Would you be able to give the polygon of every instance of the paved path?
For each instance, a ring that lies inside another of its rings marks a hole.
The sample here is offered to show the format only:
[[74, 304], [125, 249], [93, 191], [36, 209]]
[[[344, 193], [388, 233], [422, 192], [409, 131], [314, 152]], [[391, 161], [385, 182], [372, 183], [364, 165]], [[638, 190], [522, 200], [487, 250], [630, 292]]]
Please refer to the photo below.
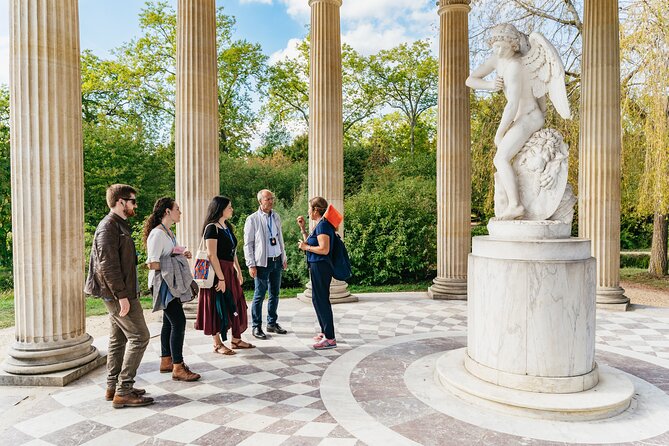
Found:
[[[472, 409], [448, 414], [431, 403], [429, 394], [444, 402], [430, 378], [420, 378], [442, 352], [466, 345], [466, 302], [432, 301], [422, 293], [394, 293], [388, 294], [360, 295], [360, 302], [334, 306], [339, 348], [320, 352], [310, 348], [317, 323], [311, 306], [291, 298], [280, 301], [280, 321], [290, 334], [254, 342], [259, 348], [239, 351], [234, 357], [213, 354], [210, 338], [188, 328], [184, 357], [193, 370], [202, 374], [201, 381], [194, 383], [173, 382], [168, 374], [158, 374], [159, 338], [153, 338], [139, 371], [136, 386], [146, 388], [158, 403], [149, 407], [114, 410], [104, 399], [105, 372], [102, 368], [63, 389], [0, 388], [0, 444], [5, 445], [184, 445], [339, 445], [410, 444], [443, 445], [566, 444], [550, 441], [550, 435], [522, 419], [509, 420]], [[597, 333], [598, 363], [613, 366], [640, 378], [661, 402], [669, 391], [669, 309], [638, 307], [627, 313], [599, 311]], [[644, 439], [643, 444], [668, 445], [669, 403], [666, 416], [656, 416], [656, 423], [646, 429], [631, 429], [635, 408], [621, 421], [628, 422], [624, 431], [606, 424], [596, 443]], [[553, 422], [550, 427], [566, 432], [569, 428]], [[466, 411], [482, 416], [466, 419]], [[639, 408], [645, 404], [644, 397], [639, 397]], [[250, 329], [244, 336], [250, 340]]]

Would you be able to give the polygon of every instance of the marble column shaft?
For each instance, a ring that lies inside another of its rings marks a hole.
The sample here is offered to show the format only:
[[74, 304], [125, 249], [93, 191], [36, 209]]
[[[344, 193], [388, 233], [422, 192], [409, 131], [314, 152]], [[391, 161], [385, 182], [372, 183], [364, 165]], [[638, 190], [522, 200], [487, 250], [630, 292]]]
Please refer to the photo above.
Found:
[[11, 0], [10, 5], [10, 97], [12, 220], [15, 315], [15, 342], [10, 348], [3, 369], [13, 374], [30, 375], [62, 371], [87, 364], [100, 356], [85, 329], [84, 266], [83, 151], [82, 138], [78, 4], [77, 0]]
[[597, 259], [597, 302], [600, 307], [625, 310], [629, 302], [619, 284], [620, 240], [620, 205], [621, 147], [619, 34], [618, 0], [586, 0], [584, 5], [580, 151], [579, 160], [579, 236], [592, 239], [592, 255]]
[[440, 26], [440, 56], [438, 102], [437, 151], [437, 210], [438, 214], [437, 235], [437, 276], [429, 290], [430, 297], [444, 299], [467, 299], [467, 265], [471, 239], [470, 220], [471, 208], [470, 129], [469, 90], [464, 84], [469, 72], [468, 18], [470, 0], [441, 0], [439, 4]]
[[177, 59], [176, 78], [175, 161], [176, 199], [184, 213], [178, 227], [178, 240], [194, 253], [202, 237], [201, 230], [208, 205], [213, 197], [220, 194], [218, 127], [216, 27], [216, 8], [214, 0], [179, 0], [177, 16]]
[[[310, 54], [309, 123], [308, 186], [309, 198], [320, 195], [344, 214], [343, 137], [341, 40], [340, 31], [340, 14], [341, 0], [309, 0], [311, 11], [311, 45]], [[330, 297], [332, 302], [352, 301], [345, 282], [333, 280]], [[305, 295], [310, 298], [311, 290], [308, 284]], [[343, 235], [343, 224], [338, 231]]]

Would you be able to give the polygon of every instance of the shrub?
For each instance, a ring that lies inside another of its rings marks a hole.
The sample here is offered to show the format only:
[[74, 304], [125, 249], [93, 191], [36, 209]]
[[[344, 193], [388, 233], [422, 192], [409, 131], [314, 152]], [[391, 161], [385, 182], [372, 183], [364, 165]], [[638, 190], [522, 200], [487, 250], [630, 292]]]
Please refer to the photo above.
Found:
[[351, 259], [353, 271], [353, 277], [350, 282], [365, 285], [375, 285], [421, 281], [434, 274], [436, 262], [436, 186], [433, 180], [421, 178], [408, 178], [382, 188], [364, 191], [346, 201], [345, 218], [345, 240]]

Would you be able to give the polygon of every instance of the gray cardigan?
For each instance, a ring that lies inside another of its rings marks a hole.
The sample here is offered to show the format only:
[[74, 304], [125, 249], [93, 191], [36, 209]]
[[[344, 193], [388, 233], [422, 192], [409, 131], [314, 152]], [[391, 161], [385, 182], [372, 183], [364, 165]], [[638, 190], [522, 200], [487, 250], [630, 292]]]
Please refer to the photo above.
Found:
[[191, 301], [194, 297], [191, 287], [193, 279], [187, 259], [182, 255], [170, 256], [160, 256], [160, 271], [154, 275], [152, 286], [153, 304], [153, 312], [160, 310], [164, 310], [169, 301], [163, 305], [160, 296], [160, 290], [163, 282], [166, 282], [169, 290], [173, 297], [180, 299], [182, 303]]
[[[258, 211], [248, 216], [245, 223], [244, 230], [244, 250], [245, 260], [247, 267], [267, 267], [268, 237], [268, 229], [262, 219], [262, 212], [259, 208]], [[277, 226], [279, 246], [281, 250], [282, 264], [287, 261], [282, 230], [282, 225], [280, 217], [275, 211], [272, 211]]]

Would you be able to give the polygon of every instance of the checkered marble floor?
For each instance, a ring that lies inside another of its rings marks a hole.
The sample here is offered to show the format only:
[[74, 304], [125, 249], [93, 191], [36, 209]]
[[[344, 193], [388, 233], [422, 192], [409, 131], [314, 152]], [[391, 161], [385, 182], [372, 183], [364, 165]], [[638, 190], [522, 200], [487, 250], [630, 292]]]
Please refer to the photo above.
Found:
[[[257, 345], [256, 349], [240, 350], [233, 357], [212, 353], [211, 338], [191, 328], [187, 329], [184, 353], [186, 363], [203, 377], [195, 383], [173, 382], [170, 374], [158, 373], [159, 338], [153, 338], [138, 373], [136, 386], [144, 388], [157, 401], [153, 406], [116, 410], [104, 399], [105, 369], [101, 368], [63, 389], [55, 390], [22, 414], [13, 425], [0, 434], [1, 445], [238, 445], [307, 445], [338, 446], [371, 444], [356, 437], [333, 417], [335, 401], [324, 401], [321, 396], [321, 377], [334, 361], [365, 346], [397, 337], [398, 342], [364, 359], [352, 370], [349, 390], [361, 408], [375, 420], [405, 438], [408, 444], [554, 444], [511, 435], [497, 436], [495, 432], [467, 424], [444, 415], [436, 416], [407, 390], [402, 381], [403, 374], [413, 362], [423, 357], [466, 345], [466, 301], [431, 301], [422, 293], [399, 293], [384, 295], [361, 295], [359, 302], [334, 306], [338, 349], [315, 352], [310, 346], [317, 326], [312, 306], [294, 299], [281, 300], [279, 307], [279, 322], [289, 331], [287, 335], [275, 335], [264, 341], [253, 339], [248, 329], [243, 338]], [[669, 394], [669, 311], [665, 309], [637, 308], [625, 313], [599, 311], [597, 321], [598, 362], [605, 362], [644, 379]], [[426, 342], [399, 342], [399, 338], [419, 334], [427, 336]], [[669, 435], [663, 434], [643, 444], [669, 444]]]

